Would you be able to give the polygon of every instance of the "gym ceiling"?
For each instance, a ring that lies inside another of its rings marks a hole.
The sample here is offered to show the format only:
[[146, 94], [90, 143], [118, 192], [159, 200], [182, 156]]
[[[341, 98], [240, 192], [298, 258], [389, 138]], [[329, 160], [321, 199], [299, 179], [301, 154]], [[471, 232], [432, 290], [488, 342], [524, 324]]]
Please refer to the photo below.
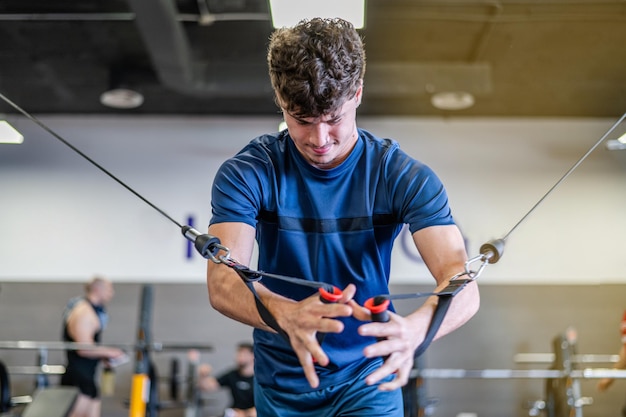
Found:
[[[0, 10], [0, 92], [33, 114], [50, 114], [275, 115], [276, 111], [264, 61], [267, 41], [272, 29], [268, 3], [262, 0], [2, 0]], [[626, 0], [542, 0], [496, 1], [458, 0], [452, 1], [366, 0], [366, 27], [360, 31], [365, 41], [368, 59], [365, 96], [359, 114], [371, 116], [428, 116], [443, 115], [511, 117], [620, 117], [626, 110]], [[99, 95], [117, 85], [141, 91], [145, 102], [137, 108], [121, 110], [103, 106]], [[443, 92], [466, 92], [474, 95], [475, 105], [461, 110], [442, 110], [431, 105], [433, 95]], [[7, 103], [0, 103], [0, 113], [16, 113]]]

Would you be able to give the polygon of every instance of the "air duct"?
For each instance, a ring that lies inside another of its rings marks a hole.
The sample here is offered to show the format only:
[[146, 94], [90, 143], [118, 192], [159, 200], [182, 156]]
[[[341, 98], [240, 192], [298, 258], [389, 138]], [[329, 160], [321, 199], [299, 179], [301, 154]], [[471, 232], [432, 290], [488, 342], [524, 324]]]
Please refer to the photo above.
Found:
[[[251, 69], [249, 64], [233, 63], [212, 63], [194, 59], [190, 45], [182, 24], [178, 21], [175, 2], [171, 0], [129, 0], [129, 4], [136, 16], [136, 22], [160, 82], [172, 90], [185, 94], [203, 97], [232, 97], [271, 96], [272, 92], [265, 63], [261, 62]], [[258, 77], [250, 77], [250, 74], [258, 74]]]

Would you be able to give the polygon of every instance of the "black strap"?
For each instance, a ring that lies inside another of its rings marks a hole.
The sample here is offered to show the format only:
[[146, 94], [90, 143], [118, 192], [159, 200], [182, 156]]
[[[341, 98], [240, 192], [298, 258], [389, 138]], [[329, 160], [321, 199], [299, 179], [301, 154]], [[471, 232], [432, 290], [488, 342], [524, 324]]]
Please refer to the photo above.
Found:
[[254, 295], [258, 313], [264, 322], [287, 340], [289, 340], [289, 336], [279, 325], [274, 317], [262, 302], [253, 284], [257, 281], [260, 281], [262, 277], [267, 277], [277, 279], [295, 284], [318, 289], [328, 287], [327, 284], [281, 275], [273, 274], [262, 271], [253, 270], [244, 265], [237, 262], [231, 259], [222, 259], [222, 263], [235, 271]]
[[[254, 281], [247, 280], [242, 276], [244, 282], [253, 294], [255, 298], [255, 303], [259, 314], [261, 318], [269, 327], [273, 329], [287, 340], [289, 340], [289, 336], [287, 334], [279, 325], [274, 317], [271, 313], [265, 306], [262, 302], [259, 296], [254, 287]], [[235, 269], [236, 272], [241, 276], [242, 274], [239, 270]]]
[[438, 303], [430, 323], [425, 337], [422, 343], [419, 345], [414, 354], [414, 358], [417, 358], [423, 354], [431, 344], [442, 323], [451, 304], [453, 297], [472, 280], [466, 279], [457, 279], [451, 281], [444, 289], [437, 293], [438, 297]]
[[428, 328], [425, 338], [415, 351], [414, 358], [421, 356], [425, 352], [432, 342], [444, 319], [452, 300], [452, 296], [446, 295], [439, 295], [438, 303]]
[[[275, 318], [262, 302], [253, 284], [264, 276], [283, 280], [298, 284], [303, 284], [318, 288], [324, 285], [316, 282], [306, 281], [302, 279], [266, 273], [261, 271], [256, 271], [252, 270], [247, 267], [232, 260], [223, 260], [222, 262], [227, 266], [233, 269], [242, 279], [254, 296], [257, 309], [262, 320], [271, 328], [287, 340], [289, 340], [289, 336], [278, 324]], [[465, 287], [466, 284], [472, 281], [471, 279], [454, 279], [449, 282], [447, 287], [436, 293], [432, 293], [432, 295], [437, 295], [439, 298], [424, 339], [414, 353], [414, 358], [421, 356], [431, 344], [443, 322], [454, 296]], [[420, 293], [416, 294], [412, 294], [411, 297], [419, 297], [431, 295], [431, 293]]]

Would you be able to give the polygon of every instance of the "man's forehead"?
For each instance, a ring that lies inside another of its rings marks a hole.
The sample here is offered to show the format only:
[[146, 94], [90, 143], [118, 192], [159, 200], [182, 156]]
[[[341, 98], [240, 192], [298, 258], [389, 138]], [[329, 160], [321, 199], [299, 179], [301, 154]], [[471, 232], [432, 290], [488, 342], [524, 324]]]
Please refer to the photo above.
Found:
[[298, 113], [297, 111], [291, 112], [285, 109], [281, 109], [286, 113], [293, 118], [299, 120], [304, 120], [308, 121], [315, 120], [321, 121], [326, 120], [331, 120], [337, 118], [341, 113], [341, 109], [337, 110], [318, 116], [312, 116]]
[[326, 112], [322, 114], [317, 116], [311, 115], [307, 115], [301, 112], [296, 108], [291, 111], [287, 110], [288, 106], [281, 106], [282, 111], [290, 116], [295, 119], [300, 120], [307, 120], [311, 119], [318, 120], [332, 120], [341, 117], [350, 107], [351, 102], [355, 101], [354, 97], [343, 102], [341, 106], [331, 109]]

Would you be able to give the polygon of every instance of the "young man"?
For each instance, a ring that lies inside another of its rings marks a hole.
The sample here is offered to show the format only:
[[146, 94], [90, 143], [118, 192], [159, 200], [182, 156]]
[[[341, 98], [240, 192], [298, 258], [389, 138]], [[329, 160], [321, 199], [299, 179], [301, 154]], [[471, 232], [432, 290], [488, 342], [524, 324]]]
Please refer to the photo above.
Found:
[[[83, 344], [94, 345], [100, 342], [101, 334], [107, 323], [106, 307], [114, 296], [113, 284], [108, 280], [101, 277], [95, 277], [85, 287], [85, 296], [72, 298], [66, 306], [63, 316], [63, 341]], [[79, 387], [80, 393], [69, 417], [100, 417], [101, 403], [95, 379], [96, 367], [101, 360], [111, 360], [124, 361], [127, 355], [120, 349], [108, 347], [94, 347], [93, 349], [71, 350], [66, 350], [67, 360], [66, 372], [61, 379], [61, 385]]]
[[231, 400], [230, 408], [226, 410], [224, 417], [256, 417], [257, 415], [254, 403], [254, 360], [253, 345], [249, 343], [240, 343], [237, 347], [235, 362], [237, 366], [215, 377], [211, 375], [212, 369], [210, 365], [206, 364], [200, 365], [198, 369], [199, 379], [198, 383], [199, 387], [202, 391], [209, 392], [216, 391], [220, 387], [224, 387], [229, 389], [231, 396]]
[[[350, 23], [339, 19], [311, 19], [290, 28], [277, 29], [270, 39], [268, 58], [269, 71], [277, 103], [288, 127], [285, 131], [260, 136], [222, 165], [216, 176], [212, 194], [212, 216], [209, 233], [220, 238], [222, 244], [230, 249], [230, 257], [247, 265], [251, 260], [255, 238], [259, 247], [258, 270], [330, 284], [342, 290], [342, 296], [337, 303], [323, 303], [311, 289], [267, 278], [254, 285], [259, 298], [276, 322], [272, 327], [260, 317], [253, 294], [229, 266], [208, 262], [207, 281], [211, 305], [227, 316], [255, 327], [255, 403], [259, 415], [301, 416], [368, 415], [403, 416], [401, 388], [409, 378], [415, 350], [424, 338], [438, 298], [433, 297], [406, 318], [390, 312], [391, 320], [385, 323], [371, 322], [369, 312], [361, 306], [368, 298], [388, 292], [392, 245], [404, 224], [408, 224], [416, 246], [435, 279], [437, 290], [444, 288], [451, 277], [465, 269], [466, 253], [463, 239], [453, 220], [444, 187], [434, 173], [425, 165], [406, 155], [393, 140], [381, 139], [356, 126], [356, 112], [364, 93], [365, 54], [361, 37]], [[473, 283], [464, 288], [455, 298], [437, 336], [441, 337], [465, 323], [479, 309], [478, 287]], [[325, 334], [321, 344], [316, 335]]]

